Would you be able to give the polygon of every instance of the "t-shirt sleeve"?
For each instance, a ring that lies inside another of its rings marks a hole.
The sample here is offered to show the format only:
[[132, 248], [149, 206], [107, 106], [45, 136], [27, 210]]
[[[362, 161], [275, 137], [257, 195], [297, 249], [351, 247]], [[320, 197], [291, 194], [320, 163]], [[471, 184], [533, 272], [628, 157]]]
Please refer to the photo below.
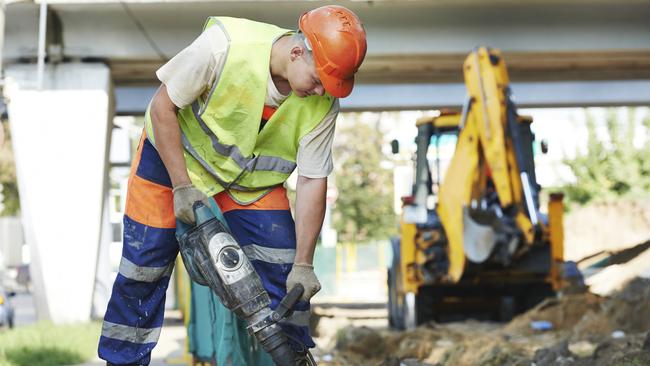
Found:
[[207, 29], [188, 46], [171, 59], [156, 72], [158, 79], [166, 86], [170, 99], [178, 108], [182, 108], [192, 103], [202, 94], [210, 88], [216, 77], [216, 73], [220, 71], [220, 66], [223, 62], [225, 53], [227, 49], [227, 39], [220, 28], [214, 26]]
[[329, 112], [317, 126], [300, 140], [297, 157], [298, 175], [310, 178], [323, 178], [328, 176], [333, 169], [332, 152], [332, 146], [335, 130], [335, 124], [340, 108], [338, 99], [333, 103]]

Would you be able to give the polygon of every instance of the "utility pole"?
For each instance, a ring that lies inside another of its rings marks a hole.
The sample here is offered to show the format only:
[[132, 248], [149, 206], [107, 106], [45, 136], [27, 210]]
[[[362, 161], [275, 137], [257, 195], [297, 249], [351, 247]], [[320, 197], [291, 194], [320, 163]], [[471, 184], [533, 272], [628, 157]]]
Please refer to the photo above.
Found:
[[43, 86], [44, 69], [45, 65], [46, 47], [47, 18], [47, 4], [46, 0], [41, 0], [40, 6], [39, 19], [39, 26], [38, 49], [37, 72], [37, 84], [38, 90], [42, 90]]
[[[4, 31], [5, 27], [5, 5], [4, 0], [0, 0], [0, 99], [4, 98], [3, 94], [4, 86], [3, 59]], [[4, 127], [0, 121], [0, 149], [4, 143]], [[0, 198], [0, 205], [2, 204], [2, 198]], [[0, 212], [3, 210], [0, 206]], [[0, 191], [2, 187], [0, 183]]]
[[4, 34], [5, 26], [5, 0], [0, 0], [0, 96], [2, 95], [1, 90], [2, 92], [2, 87], [4, 83], [3, 64], [2, 65], [3, 57]]
[[[5, 0], [0, 0], [0, 100], [4, 100], [4, 87], [5, 81], [4, 74], [2, 70], [2, 58], [4, 54], [2, 52], [5, 40]], [[0, 120], [0, 149], [5, 142], [5, 127]], [[2, 190], [3, 186], [0, 183], [0, 213], [4, 210], [3, 202], [4, 200], [4, 196], [2, 196]], [[0, 114], [4, 113], [0, 109]]]

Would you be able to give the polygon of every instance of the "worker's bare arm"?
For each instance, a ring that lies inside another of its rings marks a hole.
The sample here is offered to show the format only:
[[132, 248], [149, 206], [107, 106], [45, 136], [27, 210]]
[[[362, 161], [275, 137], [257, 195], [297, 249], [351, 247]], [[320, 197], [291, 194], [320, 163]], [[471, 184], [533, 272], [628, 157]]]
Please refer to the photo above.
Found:
[[296, 252], [295, 263], [306, 263], [311, 264], [313, 261], [314, 252], [316, 241], [322, 226], [325, 212], [325, 202], [327, 183], [327, 178], [310, 178], [299, 176], [297, 183], [296, 210], [296, 230], [297, 248]]
[[181, 135], [177, 117], [177, 108], [171, 100], [167, 92], [166, 86], [162, 83], [153, 98], [150, 111], [155, 140], [156, 144], [156, 148], [170, 176], [173, 187], [190, 184], [191, 182], [187, 172], [181, 141]]

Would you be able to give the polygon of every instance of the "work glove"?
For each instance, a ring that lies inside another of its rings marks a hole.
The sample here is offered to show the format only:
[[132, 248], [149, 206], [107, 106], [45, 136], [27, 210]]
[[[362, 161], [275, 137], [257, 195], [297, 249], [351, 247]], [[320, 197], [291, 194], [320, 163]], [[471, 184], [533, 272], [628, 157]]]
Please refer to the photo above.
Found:
[[195, 225], [195, 217], [193, 208], [193, 204], [198, 201], [202, 202], [207, 206], [209, 205], [207, 196], [202, 192], [197, 189], [191, 184], [184, 185], [178, 186], [172, 190], [173, 194], [174, 212], [175, 216], [184, 223], [190, 225]]
[[300, 300], [307, 301], [317, 293], [321, 289], [321, 285], [314, 272], [313, 265], [305, 263], [295, 263], [287, 278], [286, 285], [288, 293], [296, 284], [302, 284], [304, 291], [300, 299]]

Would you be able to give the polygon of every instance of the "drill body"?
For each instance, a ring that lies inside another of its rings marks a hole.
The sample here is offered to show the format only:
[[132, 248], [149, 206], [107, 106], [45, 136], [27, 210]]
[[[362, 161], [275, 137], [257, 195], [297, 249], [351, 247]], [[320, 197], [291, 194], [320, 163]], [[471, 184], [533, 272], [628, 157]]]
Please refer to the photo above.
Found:
[[255, 336], [265, 351], [269, 353], [278, 366], [294, 366], [296, 356], [278, 322], [285, 316], [301, 295], [303, 290], [301, 286], [296, 287], [289, 292], [276, 311], [270, 309], [271, 300], [263, 285], [259, 276], [239, 245], [230, 232], [222, 215], [220, 220], [209, 207], [198, 201], [193, 206], [197, 225], [192, 227], [177, 221], [177, 234], [182, 258], [190, 278], [199, 284], [210, 287], [224, 305], [247, 323], [249, 333]]

